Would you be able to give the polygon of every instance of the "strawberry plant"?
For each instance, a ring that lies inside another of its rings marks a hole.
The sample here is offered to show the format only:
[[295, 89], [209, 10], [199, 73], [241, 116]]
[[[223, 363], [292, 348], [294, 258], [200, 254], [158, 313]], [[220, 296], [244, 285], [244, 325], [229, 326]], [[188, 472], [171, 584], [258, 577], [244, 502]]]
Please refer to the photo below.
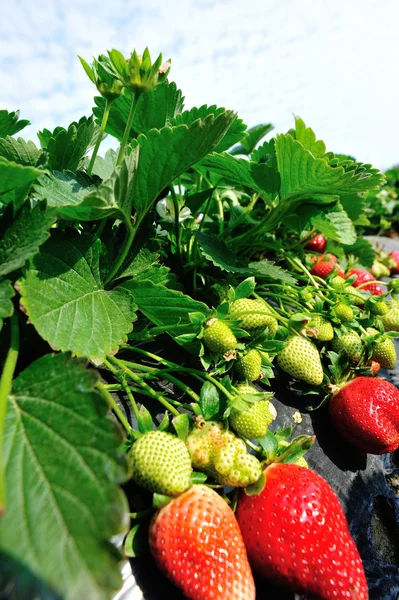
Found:
[[[10, 589], [22, 598], [41, 595], [43, 589], [64, 600], [111, 598], [121, 585], [119, 560], [149, 549], [156, 563], [188, 598], [252, 599], [256, 596], [250, 563], [276, 581], [321, 598], [367, 597], [363, 569], [340, 506], [327, 483], [309, 469], [305, 457], [315, 438], [275, 427], [274, 378], [297, 393], [302, 412], [330, 402], [326, 414], [340, 434], [366, 453], [392, 452], [398, 446], [396, 393], [375, 375], [380, 366], [393, 369], [397, 360], [393, 338], [399, 333], [398, 283], [378, 280], [396, 266], [395, 257], [375, 251], [363, 234], [362, 212], [367, 199], [378, 194], [386, 179], [375, 167], [330, 152], [298, 116], [292, 129], [264, 141], [273, 128], [267, 124], [249, 129], [233, 111], [211, 105], [186, 110], [182, 93], [169, 78], [170, 61], [152, 60], [147, 48], [140, 57], [135, 50], [128, 58], [115, 49], [82, 66], [97, 90], [92, 114], [66, 127], [40, 131], [37, 144], [15, 136], [29, 123], [16, 112], [0, 111], [0, 516], [0, 555], [4, 557], [0, 590]], [[308, 520], [307, 540], [293, 569], [304, 575], [284, 571], [288, 546], [297, 552], [302, 530], [294, 498], [305, 485], [326, 496], [327, 521]], [[316, 561], [322, 566], [339, 543], [351, 569], [337, 583], [339, 594], [320, 589], [312, 570], [302, 566], [315, 558], [314, 535], [324, 541]], [[281, 514], [272, 514], [275, 521], [287, 520], [276, 539], [264, 519], [278, 486], [285, 490]], [[265, 529], [267, 539], [282, 552], [271, 560], [265, 548], [255, 557], [256, 532]], [[112, 136], [120, 147], [100, 155], [104, 135]], [[125, 535], [122, 551], [110, 542], [116, 533]], [[249, 519], [248, 538], [238, 528]], [[379, 424], [375, 411], [383, 413], [387, 423]]]

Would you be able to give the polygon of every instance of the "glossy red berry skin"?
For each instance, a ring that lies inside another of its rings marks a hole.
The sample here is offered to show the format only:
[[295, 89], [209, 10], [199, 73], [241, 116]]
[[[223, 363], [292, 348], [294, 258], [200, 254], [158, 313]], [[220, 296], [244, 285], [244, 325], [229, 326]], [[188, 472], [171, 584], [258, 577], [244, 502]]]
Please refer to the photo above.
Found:
[[305, 249], [315, 252], [319, 253], [323, 253], [325, 250], [327, 242], [323, 234], [319, 234], [313, 238], [306, 244]]
[[185, 492], [165, 506], [158, 512], [151, 523], [149, 540], [151, 553], [160, 568], [183, 592], [186, 598], [193, 600], [255, 600], [255, 587], [240, 529], [233, 512], [224, 499], [212, 489], [203, 485], [193, 485], [191, 489]]
[[[358, 287], [363, 284], [367, 282], [375, 282], [376, 280], [372, 274], [367, 271], [363, 269], [353, 269], [344, 277], [348, 278], [352, 276], [352, 275], [356, 275], [356, 278], [352, 285], [354, 287]], [[373, 295], [379, 295], [383, 294], [383, 290], [380, 284], [375, 283], [371, 283], [368, 285], [364, 285], [361, 289], [368, 291]]]
[[396, 451], [399, 446], [399, 390], [389, 382], [381, 378], [360, 376], [355, 378], [345, 385], [331, 398], [329, 408], [330, 417], [337, 431], [345, 440], [364, 452], [374, 454], [383, 454]]
[[391, 274], [391, 275], [398, 274], [399, 274], [399, 251], [391, 251], [389, 254], [392, 261], [396, 263], [396, 266], [390, 266]]
[[334, 491], [322, 477], [309, 469], [293, 464], [282, 464], [274, 463], [265, 469], [266, 483], [264, 490], [258, 495], [248, 496], [241, 492], [236, 513], [252, 567], [261, 575], [310, 598], [321, 600], [366, 600], [368, 596], [367, 585], [361, 559], [350, 533], [344, 512]]
[[325, 279], [334, 272], [338, 275], [342, 274], [341, 273], [339, 266], [337, 263], [337, 259], [334, 255], [330, 254], [326, 254], [319, 257], [313, 256], [311, 259], [314, 264], [311, 270], [311, 274], [319, 277]]

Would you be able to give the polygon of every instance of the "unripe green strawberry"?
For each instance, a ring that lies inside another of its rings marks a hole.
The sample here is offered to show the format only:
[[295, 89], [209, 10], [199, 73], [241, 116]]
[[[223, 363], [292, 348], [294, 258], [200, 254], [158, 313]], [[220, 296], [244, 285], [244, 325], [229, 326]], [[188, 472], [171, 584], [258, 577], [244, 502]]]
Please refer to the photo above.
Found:
[[[300, 456], [300, 457], [295, 459], [291, 464], [294, 464], [308, 468], [309, 468], [309, 466], [304, 456]], [[288, 447], [290, 444], [291, 443], [285, 440], [282, 440], [279, 442], [279, 446], [282, 447]]]
[[363, 306], [365, 302], [365, 298], [362, 296], [361, 292], [354, 287], [353, 286], [350, 286], [346, 287], [345, 291], [349, 296], [350, 301], [353, 305], [358, 306]]
[[[261, 400], [251, 403], [248, 411], [240, 411], [232, 409], [229, 419], [230, 426], [241, 436], [252, 439], [261, 437], [265, 435], [270, 425], [277, 415], [275, 407], [267, 400]], [[251, 384], [239, 384], [236, 388], [240, 394], [255, 394], [259, 392]]]
[[344, 351], [348, 357], [351, 363], [358, 364], [362, 358], [363, 352], [363, 344], [361, 339], [357, 332], [353, 331], [353, 332], [343, 334], [341, 337], [335, 337], [332, 343], [332, 347], [334, 351], [338, 353]]
[[230, 311], [230, 316], [234, 319], [240, 321], [240, 327], [246, 331], [251, 335], [255, 337], [263, 332], [267, 327], [271, 336], [276, 333], [278, 326], [277, 320], [271, 315], [271, 311], [267, 304], [261, 300], [256, 300], [243, 298], [235, 301], [231, 304]]
[[354, 286], [349, 286], [345, 287], [346, 280], [340, 276], [335, 276], [330, 279], [329, 283], [333, 288], [337, 290], [341, 290], [349, 294], [349, 298], [351, 303], [356, 306], [361, 306], [364, 304], [365, 300], [360, 291], [353, 287]]
[[284, 349], [278, 354], [277, 358], [278, 364], [282, 370], [297, 379], [302, 380], [312, 385], [320, 385], [323, 380], [323, 370], [319, 353], [315, 345], [309, 340], [300, 336], [295, 335], [289, 339]]
[[331, 323], [326, 319], [320, 315], [317, 315], [309, 324], [308, 328], [314, 329], [317, 333], [313, 336], [317, 339], [321, 341], [329, 341], [333, 339], [334, 335], [334, 331]]
[[133, 480], [142, 487], [152, 492], [172, 496], [177, 496], [191, 487], [191, 478], [192, 468], [190, 455], [184, 442], [170, 433], [154, 430], [145, 434], [136, 441], [131, 448], [129, 456]]
[[[389, 368], [394, 368], [397, 358], [395, 346], [391, 339], [388, 338], [381, 342], [377, 341], [373, 343], [373, 347], [372, 360], [378, 362], [382, 367]], [[367, 332], [371, 334], [374, 333], [379, 333], [376, 329], [372, 328], [367, 328]]]
[[233, 410], [229, 418], [230, 426], [240, 435], [247, 438], [252, 439], [261, 437], [265, 435], [269, 426], [273, 421], [277, 415], [275, 408], [269, 401], [260, 400], [260, 401], [253, 403], [248, 411], [241, 411], [241, 412]]
[[210, 319], [206, 325], [202, 338], [203, 342], [210, 351], [219, 356], [225, 354], [231, 353], [236, 348], [237, 340], [229, 326], [224, 322], [217, 319]]
[[383, 324], [386, 331], [394, 331], [399, 332], [399, 303], [392, 303], [387, 313], [381, 316], [381, 320]]
[[350, 306], [346, 304], [341, 302], [341, 303], [337, 304], [334, 309], [336, 317], [342, 322], [340, 323], [345, 323], [350, 321], [353, 320], [354, 316], [353, 310]]
[[344, 287], [345, 287], [345, 279], [342, 277], [338, 275], [329, 279], [329, 284], [335, 289], [340, 289]]
[[250, 381], [254, 381], [260, 377], [262, 364], [262, 359], [260, 354], [256, 349], [251, 349], [243, 356], [237, 359], [234, 365], [235, 370], [239, 376], [243, 379]]
[[236, 437], [233, 432], [225, 429], [221, 423], [209, 421], [207, 422], [199, 422], [196, 427], [187, 437], [186, 444], [191, 456], [192, 465], [213, 477], [217, 482], [227, 486], [244, 487], [258, 480], [262, 472], [261, 464], [256, 457], [248, 453], [244, 441]]
[[211, 286], [216, 298], [217, 298], [219, 304], [220, 304], [226, 300], [227, 300], [228, 296], [229, 287], [231, 286], [227, 285], [229, 284], [223, 285], [217, 283]]
[[378, 301], [380, 302], [372, 303], [370, 306], [370, 312], [375, 315], [381, 316], [386, 314], [388, 312], [389, 308], [386, 302], [384, 301]]

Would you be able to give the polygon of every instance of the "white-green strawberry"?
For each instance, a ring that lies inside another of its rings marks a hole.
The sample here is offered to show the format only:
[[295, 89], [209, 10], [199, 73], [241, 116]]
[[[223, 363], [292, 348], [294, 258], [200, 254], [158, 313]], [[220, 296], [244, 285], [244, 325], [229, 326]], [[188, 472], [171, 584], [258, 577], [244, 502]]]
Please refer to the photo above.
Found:
[[133, 445], [129, 454], [129, 458], [133, 480], [142, 487], [152, 492], [172, 496], [177, 496], [190, 488], [192, 483], [191, 478], [192, 468], [190, 455], [184, 441], [169, 433], [156, 430], [143, 434]]
[[354, 316], [353, 309], [348, 305], [342, 302], [340, 303], [339, 303], [334, 307], [334, 311], [336, 316], [341, 322], [341, 323], [345, 323], [350, 321], [353, 320]]
[[219, 356], [233, 352], [237, 345], [237, 339], [229, 326], [223, 321], [216, 319], [211, 319], [206, 323], [202, 337], [202, 340], [206, 347], [213, 353]]
[[384, 301], [377, 301], [379, 302], [372, 303], [370, 307], [370, 312], [375, 315], [380, 316], [384, 315], [388, 312], [389, 308], [387, 303]]
[[288, 339], [287, 343], [283, 350], [277, 356], [277, 361], [280, 368], [293, 377], [297, 379], [302, 380], [312, 385], [320, 385], [323, 380], [323, 369], [319, 353], [317, 347], [309, 340], [298, 335], [295, 335]]
[[273, 335], [276, 333], [278, 327], [278, 323], [275, 317], [271, 313], [270, 307], [263, 300], [257, 300], [244, 298], [236, 300], [231, 304], [230, 311], [230, 316], [234, 319], [240, 321], [239, 326], [251, 335], [255, 337], [264, 331], [267, 327], [270, 334]]
[[227, 486], [244, 487], [255, 482], [260, 478], [262, 471], [261, 464], [256, 457], [248, 453], [245, 443], [234, 435], [232, 431], [226, 430], [221, 423], [212, 421], [204, 422], [198, 421], [195, 428], [187, 437], [186, 444], [191, 456], [192, 465], [196, 468], [203, 471], [220, 483]]
[[346, 333], [339, 337], [337, 336], [333, 339], [332, 346], [333, 350], [338, 353], [343, 352], [347, 355], [351, 363], [357, 364], [361, 361], [363, 354], [364, 348], [363, 343], [359, 335], [355, 330], [350, 332]]
[[333, 339], [334, 335], [334, 330], [330, 321], [329, 321], [322, 316], [318, 315], [311, 320], [307, 327], [315, 331], [314, 337], [320, 341], [329, 341]]
[[[379, 341], [377, 340], [373, 342], [372, 353], [372, 360], [377, 362], [383, 367], [388, 368], [392, 368], [395, 366], [397, 358], [396, 348], [392, 340], [387, 338], [383, 341]], [[367, 332], [370, 334], [379, 334], [378, 330], [371, 328], [367, 328]]]
[[254, 381], [258, 379], [261, 374], [262, 362], [262, 358], [259, 352], [255, 349], [250, 349], [247, 353], [242, 356], [238, 357], [234, 364], [234, 371], [238, 374], [240, 378], [249, 381]]
[[[229, 418], [229, 424], [239, 435], [251, 439], [262, 437], [266, 434], [268, 428], [277, 415], [276, 409], [270, 401], [266, 400], [259, 400], [249, 404], [248, 411], [239, 411], [232, 408]], [[240, 384], [235, 387], [240, 394], [257, 394], [258, 392], [251, 384]]]
[[399, 302], [392, 302], [389, 308], [388, 312], [380, 317], [386, 331], [394, 331], [399, 332]]

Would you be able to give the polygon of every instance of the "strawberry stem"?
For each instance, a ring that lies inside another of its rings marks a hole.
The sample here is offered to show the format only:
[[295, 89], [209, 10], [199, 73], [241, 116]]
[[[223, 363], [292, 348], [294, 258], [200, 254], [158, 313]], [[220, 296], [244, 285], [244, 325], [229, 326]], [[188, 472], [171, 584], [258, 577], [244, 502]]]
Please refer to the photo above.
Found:
[[96, 387], [99, 392], [113, 411], [115, 413], [126, 430], [129, 435], [132, 429], [132, 428], [126, 418], [110, 393], [102, 383], [98, 382]]
[[156, 391], [152, 388], [146, 383], [135, 373], [130, 369], [124, 366], [122, 362], [114, 357], [109, 356], [107, 361], [104, 363], [110, 362], [119, 367], [120, 367], [123, 373], [124, 374], [128, 375], [129, 379], [133, 380], [136, 384], [152, 398], [156, 400], [162, 404], [169, 411], [176, 416], [180, 414], [176, 408], [160, 393]]
[[12, 388], [12, 383], [18, 357], [19, 349], [19, 320], [18, 313], [14, 312], [10, 321], [10, 347], [5, 361], [3, 370], [0, 381], [0, 518], [5, 511], [6, 499], [6, 488], [5, 475], [3, 465], [3, 446], [5, 419], [7, 410], [8, 398]]
[[92, 171], [98, 152], [101, 143], [103, 138], [110, 111], [112, 102], [108, 99], [106, 99], [103, 116], [100, 129], [94, 149], [90, 161], [87, 171], [88, 174], [91, 175]]

